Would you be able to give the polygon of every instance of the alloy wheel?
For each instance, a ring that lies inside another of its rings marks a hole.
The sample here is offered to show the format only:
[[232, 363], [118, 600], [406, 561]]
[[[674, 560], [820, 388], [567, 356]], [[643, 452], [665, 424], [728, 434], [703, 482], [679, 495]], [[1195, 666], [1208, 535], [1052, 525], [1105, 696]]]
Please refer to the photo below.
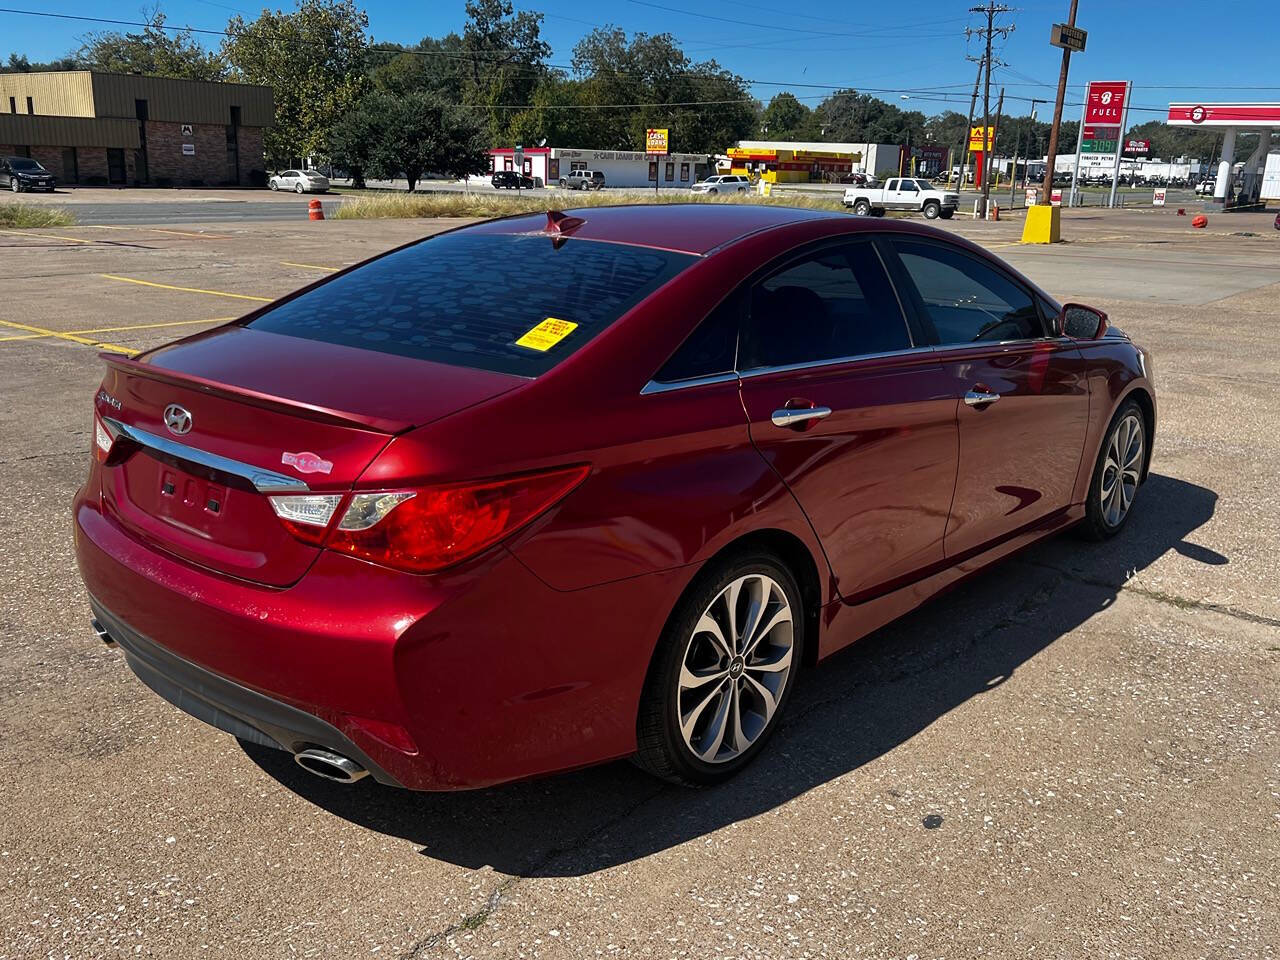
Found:
[[794, 645], [792, 610], [785, 591], [773, 578], [755, 572], [732, 581], [719, 592], [699, 618], [688, 641], [679, 674], [676, 704], [678, 725], [686, 747], [704, 763], [724, 763], [740, 755], [758, 740], [772, 722], [791, 670]]
[[1127, 514], [1131, 506], [1139, 484], [1144, 452], [1144, 431], [1142, 422], [1136, 413], [1129, 413], [1120, 420], [1113, 431], [1108, 442], [1099, 489], [1100, 504], [1104, 521], [1111, 527], [1118, 526]]

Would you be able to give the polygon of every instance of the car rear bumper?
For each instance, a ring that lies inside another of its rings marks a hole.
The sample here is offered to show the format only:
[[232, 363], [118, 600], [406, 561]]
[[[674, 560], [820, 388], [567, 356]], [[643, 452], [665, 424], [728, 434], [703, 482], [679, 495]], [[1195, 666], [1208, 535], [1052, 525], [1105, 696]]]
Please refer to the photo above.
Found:
[[393, 786], [403, 786], [338, 729], [316, 716], [231, 681], [183, 659], [134, 630], [90, 596], [90, 605], [96, 624], [123, 652], [127, 664], [141, 682], [162, 698], [192, 716], [241, 739], [293, 753], [314, 746], [323, 747], [356, 761], [379, 782]]
[[401, 573], [325, 550], [298, 582], [284, 589], [246, 583], [189, 564], [137, 540], [104, 512], [96, 495], [83, 490], [75, 502], [75, 554], [95, 612], [145, 684], [186, 711], [231, 733], [291, 750], [314, 744], [353, 758], [379, 780], [425, 791], [472, 788], [563, 770], [634, 753], [638, 703], [652, 651], [669, 612], [693, 571], [684, 567], [574, 591], [552, 589], [502, 546], [455, 572], [424, 577]]

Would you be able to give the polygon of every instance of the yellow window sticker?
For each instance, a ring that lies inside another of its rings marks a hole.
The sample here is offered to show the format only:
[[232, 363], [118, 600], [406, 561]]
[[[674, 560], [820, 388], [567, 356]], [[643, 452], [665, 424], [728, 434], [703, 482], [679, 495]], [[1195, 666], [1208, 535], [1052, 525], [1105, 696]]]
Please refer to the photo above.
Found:
[[516, 345], [532, 349], [541, 352], [545, 352], [569, 335], [578, 327], [577, 323], [552, 317], [547, 317], [532, 328], [516, 341]]

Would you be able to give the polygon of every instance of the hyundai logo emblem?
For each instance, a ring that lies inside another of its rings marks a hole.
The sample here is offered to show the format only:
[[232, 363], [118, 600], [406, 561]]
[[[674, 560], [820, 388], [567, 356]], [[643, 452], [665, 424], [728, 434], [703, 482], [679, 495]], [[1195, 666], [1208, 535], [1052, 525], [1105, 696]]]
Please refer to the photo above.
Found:
[[172, 433], [180, 436], [189, 433], [192, 428], [192, 416], [185, 408], [177, 404], [170, 404], [165, 409], [163, 415], [164, 422], [168, 430]]

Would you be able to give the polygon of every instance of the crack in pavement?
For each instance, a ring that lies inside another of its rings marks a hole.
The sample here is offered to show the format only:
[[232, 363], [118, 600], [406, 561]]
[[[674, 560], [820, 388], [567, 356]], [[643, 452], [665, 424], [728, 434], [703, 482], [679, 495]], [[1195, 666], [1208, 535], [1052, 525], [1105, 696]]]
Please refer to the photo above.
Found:
[[1280, 627], [1280, 619], [1203, 599], [1197, 600], [1141, 586], [1135, 577], [1118, 585], [1109, 581], [1062, 569], [1053, 565], [1024, 559], [1020, 561], [1035, 567], [1054, 572], [1065, 578], [1088, 585], [1115, 591], [1127, 591], [1152, 600], [1182, 609], [1202, 610], [1217, 613], [1247, 622], [1269, 626]]
[[527, 866], [524, 872], [507, 877], [490, 893], [482, 907], [446, 928], [420, 940], [401, 955], [401, 960], [414, 960], [458, 933], [474, 931], [482, 927], [503, 904], [505, 895], [530, 875], [540, 872], [563, 855], [593, 842], [614, 827], [626, 820], [647, 804], [673, 788], [670, 784], [660, 784], [655, 789], [607, 820], [561, 846], [552, 847], [542, 856]]
[[89, 452], [87, 448], [78, 448], [74, 450], [27, 455], [5, 460], [0, 460], [0, 465], [12, 465], [20, 463], [38, 460], [53, 459], [71, 456], [88, 456]]

